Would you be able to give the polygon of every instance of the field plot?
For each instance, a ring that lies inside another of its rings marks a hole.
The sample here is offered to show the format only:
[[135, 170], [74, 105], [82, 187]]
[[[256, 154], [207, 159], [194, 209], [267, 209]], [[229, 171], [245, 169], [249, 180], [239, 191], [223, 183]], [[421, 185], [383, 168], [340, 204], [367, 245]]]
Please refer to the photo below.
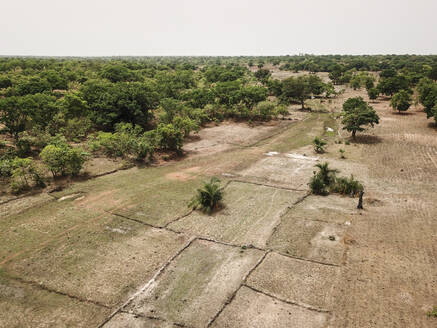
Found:
[[154, 283], [143, 293], [137, 296], [126, 309], [140, 315], [149, 316], [155, 316], [192, 327], [205, 327], [214, 317], [242, 282], [244, 278], [264, 254], [256, 250], [242, 250], [238, 248], [205, 241], [196, 241], [178, 257]]
[[147, 327], [156, 328], [175, 328], [180, 327], [173, 324], [160, 319], [147, 318], [132, 314], [122, 312], [115, 315], [108, 323], [103, 326], [105, 328], [127, 328], [125, 327], [134, 328], [149, 328]]
[[286, 301], [319, 311], [329, 311], [333, 306], [333, 299], [332, 292], [337, 283], [339, 272], [338, 267], [289, 258], [275, 253], [269, 253], [265, 259], [249, 277], [247, 281], [247, 285], [265, 293]]
[[287, 209], [291, 205], [305, 195], [305, 193], [274, 188], [246, 183], [236, 182], [232, 182], [226, 189], [224, 200], [225, 208], [222, 210], [210, 216], [197, 211], [182, 219], [169, 225], [169, 228], [182, 232], [212, 238], [224, 242], [234, 243], [240, 245], [254, 245], [258, 247], [264, 247], [275, 226], [279, 223], [280, 217]]
[[282, 154], [284, 155], [273, 153], [265, 153], [266, 157], [262, 159], [247, 169], [241, 172], [240, 174], [243, 178], [262, 183], [266, 183], [284, 186], [295, 189], [307, 190], [307, 180], [314, 170], [314, 165], [318, 163], [319, 159], [315, 157], [304, 156], [296, 153]]
[[3, 273], [0, 273], [0, 326], [10, 328], [35, 327], [81, 327], [86, 328], [98, 325], [104, 318], [110, 314], [110, 310], [91, 303], [85, 303], [67, 296], [53, 293], [42, 289], [37, 286], [31, 286], [6, 277]]
[[[206, 128], [201, 130], [195, 137], [193, 141], [184, 145], [184, 150], [193, 155], [198, 154], [209, 154], [224, 151], [236, 146], [248, 146], [257, 142], [271, 135], [280, 128], [289, 124], [288, 122], [276, 122], [278, 121], [267, 124], [259, 125], [252, 127], [245, 123], [237, 123], [227, 122], [220, 125]], [[198, 138], [200, 140], [194, 140]]]
[[268, 247], [285, 254], [289, 254], [297, 257], [309, 259], [325, 263], [340, 264], [343, 258], [344, 249], [343, 244], [344, 233], [345, 227], [337, 224], [330, 223], [305, 219], [296, 218], [291, 211], [282, 218], [280, 226], [276, 229], [274, 234], [268, 243]]
[[36, 281], [50, 289], [109, 306], [113, 306], [121, 302], [130, 293], [138, 288], [144, 280], [150, 279], [157, 270], [176, 252], [185, 244], [187, 238], [170, 232], [146, 227], [138, 223], [125, 220], [106, 214], [105, 216], [80, 228], [53, 242], [48, 244], [40, 250], [27, 257], [16, 259], [9, 264], [8, 271], [11, 275], [30, 281]]
[[261, 328], [265, 327], [274, 328], [286, 328], [290, 327], [309, 328], [320, 328], [325, 327], [328, 319], [328, 314], [313, 311], [291, 304], [279, 301], [263, 294], [254, 291], [247, 287], [242, 287], [238, 292], [233, 301], [224, 310], [213, 324], [212, 327], [217, 328], [231, 328], [235, 327], [244, 328]]

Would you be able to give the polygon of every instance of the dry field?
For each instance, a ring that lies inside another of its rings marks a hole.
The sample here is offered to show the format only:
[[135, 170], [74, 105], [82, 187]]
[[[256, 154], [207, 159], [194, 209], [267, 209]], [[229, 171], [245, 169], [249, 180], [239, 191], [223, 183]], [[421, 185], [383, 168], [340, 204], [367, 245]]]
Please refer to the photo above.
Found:
[[[330, 112], [338, 112], [345, 97], [365, 93], [348, 89], [341, 97], [325, 104], [327, 113], [290, 113], [296, 120], [253, 127], [231, 123], [202, 130], [199, 137], [185, 145], [188, 155], [182, 160], [163, 166], [123, 170], [74, 184], [63, 191], [26, 197], [8, 202], [0, 206], [0, 327], [248, 327], [348, 328], [393, 327], [437, 327], [437, 320], [425, 315], [437, 302], [437, 209], [435, 205], [437, 190], [437, 129], [429, 124], [420, 109], [413, 108], [405, 115], [394, 114], [382, 98], [373, 104], [381, 117], [380, 125], [362, 135], [349, 145], [333, 143], [350, 137], [340, 128]], [[327, 161], [344, 175], [354, 174], [366, 187], [364, 210], [356, 210], [356, 199], [334, 195], [324, 197], [309, 195], [307, 183], [317, 162]], [[212, 175], [220, 176], [225, 186], [225, 209], [210, 216], [188, 209], [187, 204], [200, 183]], [[322, 135], [329, 140], [328, 153], [315, 155], [310, 144], [313, 138]], [[346, 159], [339, 159], [339, 147], [346, 150]], [[99, 173], [99, 163], [91, 163], [95, 174]], [[109, 168], [118, 169], [118, 163], [104, 163]]]

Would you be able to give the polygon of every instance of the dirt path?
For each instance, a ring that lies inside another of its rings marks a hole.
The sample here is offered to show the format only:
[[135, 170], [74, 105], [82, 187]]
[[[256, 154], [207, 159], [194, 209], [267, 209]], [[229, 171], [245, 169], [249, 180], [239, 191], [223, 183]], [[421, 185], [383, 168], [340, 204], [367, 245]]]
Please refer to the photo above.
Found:
[[[204, 139], [192, 145], [202, 156], [193, 156], [167, 167], [126, 170], [75, 185], [56, 196], [66, 201], [31, 201], [19, 211], [11, 210], [0, 222], [4, 237], [0, 242], [0, 326], [17, 327], [248, 327], [436, 327], [437, 321], [425, 315], [437, 302], [437, 210], [434, 204], [437, 186], [437, 130], [428, 126], [424, 113], [414, 110], [408, 115], [393, 114], [388, 108], [388, 101], [373, 104], [381, 116], [381, 125], [350, 145], [334, 144], [335, 132], [330, 138], [328, 153], [316, 157], [309, 144], [314, 137], [325, 134], [327, 127], [336, 128], [334, 120], [327, 114], [312, 114], [297, 122], [276, 128], [266, 127], [259, 133], [241, 125], [216, 128], [204, 132]], [[353, 174], [366, 185], [365, 210], [357, 211], [355, 199], [333, 195], [322, 197], [309, 195], [307, 183], [317, 162], [326, 161], [346, 175]], [[225, 200], [226, 208], [212, 216], [190, 211], [186, 205], [194, 189], [209, 175], [220, 175], [226, 183]], [[238, 140], [220, 149], [224, 133], [229, 133], [226, 140]], [[346, 160], [338, 159], [338, 147], [346, 148]], [[20, 314], [24, 311], [30, 314], [31, 321], [25, 321]], [[79, 193], [83, 195], [76, 200], [67, 196]], [[330, 105], [337, 108], [340, 99]], [[237, 134], [248, 131], [244, 138]]]

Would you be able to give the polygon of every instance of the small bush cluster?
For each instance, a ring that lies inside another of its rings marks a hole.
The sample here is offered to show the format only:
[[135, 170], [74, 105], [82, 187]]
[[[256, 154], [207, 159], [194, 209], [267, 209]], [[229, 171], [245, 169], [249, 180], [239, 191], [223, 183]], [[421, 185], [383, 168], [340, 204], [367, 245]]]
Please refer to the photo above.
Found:
[[317, 153], [324, 153], [325, 149], [325, 147], [327, 144], [327, 142], [322, 139], [318, 137], [316, 137], [313, 141], [314, 151]]
[[136, 160], [142, 160], [146, 158], [152, 158], [154, 151], [154, 134], [149, 132], [143, 132], [141, 127], [133, 125], [129, 123], [121, 123], [116, 125], [115, 132], [114, 133], [108, 132], [99, 132], [90, 140], [89, 144], [91, 151], [95, 152], [97, 151], [101, 151], [106, 155], [112, 157], [120, 157], [125, 158], [132, 157]]
[[337, 177], [338, 170], [329, 168], [329, 165], [326, 161], [325, 163], [317, 164], [316, 167], [320, 170], [317, 172], [315, 171], [308, 184], [312, 193], [318, 195], [327, 195], [331, 192], [338, 193], [345, 195], [349, 195], [353, 197], [359, 194], [359, 192], [364, 191], [364, 186], [351, 175], [349, 178], [345, 177]]
[[78, 175], [83, 165], [87, 158], [87, 154], [80, 148], [75, 148], [68, 144], [65, 139], [61, 139], [56, 142], [54, 142], [44, 147], [40, 154], [40, 156], [43, 162], [52, 173], [53, 177], [69, 175], [74, 176]]
[[36, 164], [31, 158], [21, 158], [17, 157], [10, 162], [9, 170], [10, 178], [10, 187], [12, 192], [16, 194], [30, 189], [32, 187], [43, 187], [45, 186], [40, 169]]
[[207, 213], [211, 213], [213, 211], [221, 207], [221, 201], [223, 197], [223, 188], [220, 184], [220, 180], [216, 178], [211, 178], [210, 182], [205, 182], [202, 188], [197, 189], [197, 193], [196, 194], [191, 201], [188, 206], [194, 209], [198, 208], [202, 211]]

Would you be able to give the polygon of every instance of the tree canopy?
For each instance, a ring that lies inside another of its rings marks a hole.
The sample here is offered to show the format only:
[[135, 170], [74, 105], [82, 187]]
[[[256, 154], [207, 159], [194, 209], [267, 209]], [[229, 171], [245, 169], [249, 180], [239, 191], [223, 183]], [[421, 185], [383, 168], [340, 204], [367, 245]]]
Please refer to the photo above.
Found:
[[347, 131], [352, 133], [352, 137], [355, 138], [356, 132], [360, 132], [365, 130], [365, 126], [370, 125], [372, 128], [375, 124], [379, 124], [379, 117], [374, 109], [365, 102], [362, 97], [357, 97], [353, 98], [349, 98], [343, 105], [342, 119], [343, 129], [347, 130]]

